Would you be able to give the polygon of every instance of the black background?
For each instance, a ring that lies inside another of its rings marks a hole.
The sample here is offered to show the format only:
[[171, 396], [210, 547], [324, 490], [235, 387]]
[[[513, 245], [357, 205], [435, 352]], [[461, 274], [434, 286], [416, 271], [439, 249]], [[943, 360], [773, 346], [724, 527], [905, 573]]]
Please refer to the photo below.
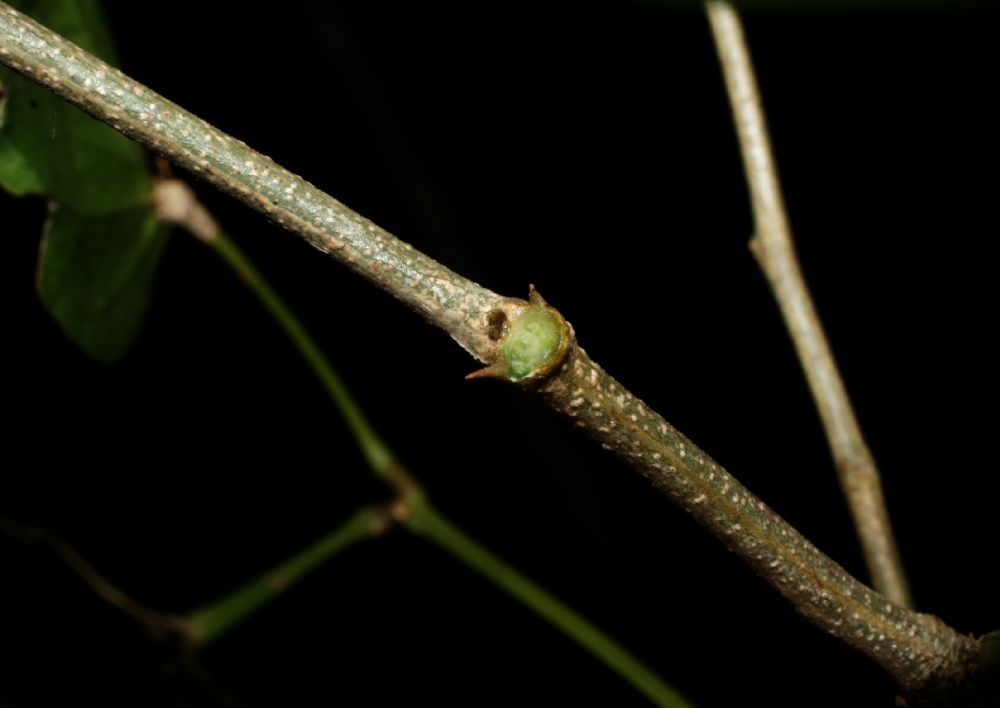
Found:
[[[733, 128], [706, 21], [696, 9], [638, 5], [440, 7], [292, 2], [266, 7], [187, 1], [107, 4], [126, 72], [265, 153], [427, 253], [500, 293], [523, 296], [530, 281], [570, 319], [588, 352], [852, 573], [865, 574], [816, 415], [769, 291], [746, 247], [753, 226]], [[746, 20], [801, 259], [882, 475], [918, 604], [966, 633], [1000, 628], [996, 583], [995, 334], [998, 139], [996, 14], [927, 12], [752, 14]], [[211, 599], [310, 541], [364, 504], [384, 499], [332, 407], [276, 327], [215, 256], [181, 233], [171, 239], [144, 332], [127, 360], [110, 368], [83, 359], [49, 320], [32, 289], [43, 203], [2, 197], [4, 342], [1, 513], [58, 531], [131, 596], [160, 610], [183, 611]], [[893, 689], [878, 669], [808, 625], [736, 558], [633, 473], [531, 398], [494, 382], [464, 382], [475, 362], [443, 335], [348, 271], [204, 184], [198, 193], [309, 325], [383, 435], [423, 481], [442, 512], [615, 636], [699, 705], [891, 706]], [[470, 571], [418, 539], [399, 532], [343, 554], [203, 655], [201, 664], [225, 690], [247, 705], [645, 705], [633, 690], [581, 649]], [[17, 706], [221, 704], [196, 683], [171, 670], [172, 652], [153, 643], [43, 551], [0, 538], [0, 703]]]

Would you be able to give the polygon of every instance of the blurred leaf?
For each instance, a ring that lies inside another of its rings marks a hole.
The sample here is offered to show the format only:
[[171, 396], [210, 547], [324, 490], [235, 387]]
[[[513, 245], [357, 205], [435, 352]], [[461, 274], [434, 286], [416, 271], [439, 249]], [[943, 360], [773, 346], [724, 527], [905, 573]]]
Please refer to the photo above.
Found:
[[50, 216], [41, 245], [37, 286], [42, 300], [51, 313], [75, 343], [88, 354], [101, 361], [112, 361], [125, 354], [135, 338], [147, 307], [159, 258], [166, 241], [166, 228], [160, 224], [150, 209], [140, 208], [94, 218], [57, 208]]
[[[16, 195], [47, 195], [59, 205], [49, 217], [38, 269], [38, 288], [43, 301], [68, 336], [88, 354], [107, 362], [125, 354], [142, 322], [164, 237], [157, 225], [151, 202], [152, 179], [146, 153], [140, 146], [31, 81], [4, 68], [0, 71], [0, 187]], [[116, 57], [98, 0], [17, 0], [11, 4], [67, 38], [112, 63]]]
[[[0, 185], [14, 194], [40, 194], [50, 196], [81, 214], [101, 214], [148, 204], [151, 181], [145, 153], [141, 147], [35, 83], [6, 69], [0, 69], [0, 82], [5, 88], [6, 111], [0, 130]], [[20, 0], [12, 5], [88, 50], [107, 60], [114, 61], [115, 57], [99, 4], [96, 0]]]
[[40, 86], [3, 68], [0, 77], [5, 90], [7, 104], [0, 134], [0, 186], [16, 195], [47, 195], [80, 213], [97, 215], [149, 204], [151, 179], [145, 153], [142, 148], [107, 126], [98, 122]]

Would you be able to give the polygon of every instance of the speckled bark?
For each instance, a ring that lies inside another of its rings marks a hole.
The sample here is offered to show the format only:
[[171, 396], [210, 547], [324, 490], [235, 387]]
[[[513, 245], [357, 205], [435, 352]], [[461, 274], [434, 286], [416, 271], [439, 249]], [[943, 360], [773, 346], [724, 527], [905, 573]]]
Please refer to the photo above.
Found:
[[501, 297], [432, 260], [268, 158], [169, 101], [9, 7], [0, 2], [0, 62], [45, 86], [132, 138], [228, 192], [363, 275], [448, 332], [464, 348], [482, 362], [493, 358], [495, 343], [486, 336], [486, 314], [503, 303]]
[[935, 617], [896, 606], [854, 578], [821, 552], [676, 429], [621, 386], [574, 343], [567, 348], [565, 358], [546, 379], [527, 381], [525, 386], [535, 391], [552, 407], [571, 418], [575, 424], [646, 477], [656, 487], [694, 517], [789, 600], [797, 610], [815, 624], [873, 659], [894, 676], [905, 692], [919, 694], [927, 688], [945, 683], [970, 661], [976, 650], [976, 642], [955, 632]]

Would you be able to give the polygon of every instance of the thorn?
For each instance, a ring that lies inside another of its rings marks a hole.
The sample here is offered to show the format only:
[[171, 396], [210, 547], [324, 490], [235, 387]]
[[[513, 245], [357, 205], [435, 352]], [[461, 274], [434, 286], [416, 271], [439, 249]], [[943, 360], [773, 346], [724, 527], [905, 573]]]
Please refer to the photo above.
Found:
[[529, 300], [532, 305], [542, 307], [547, 306], [546, 302], [536, 288], [534, 284], [529, 284]]
[[466, 380], [485, 378], [493, 378], [506, 379], [506, 368], [501, 362], [495, 362], [487, 367], [477, 370], [465, 376]]

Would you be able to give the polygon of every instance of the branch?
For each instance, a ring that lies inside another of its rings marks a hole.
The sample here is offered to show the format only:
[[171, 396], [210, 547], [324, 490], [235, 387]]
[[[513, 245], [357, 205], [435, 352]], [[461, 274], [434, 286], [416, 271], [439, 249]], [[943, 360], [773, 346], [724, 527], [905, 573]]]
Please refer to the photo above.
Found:
[[705, 453], [611, 377], [576, 344], [571, 327], [565, 325], [565, 336], [569, 341], [564, 353], [549, 364], [552, 373], [522, 383], [543, 397], [549, 405], [575, 420], [575, 424], [632, 466], [743, 559], [813, 623], [875, 661], [889, 672], [906, 693], [920, 693], [932, 686], [947, 683], [968, 664], [977, 648], [976, 642], [955, 632], [935, 617], [896, 606], [848, 574], [763, 503]]
[[727, 2], [707, 2], [707, 10], [725, 77], [743, 156], [745, 172], [749, 183], [756, 226], [751, 249], [768, 280], [776, 298], [803, 368], [822, 422], [874, 586], [895, 603], [904, 607], [912, 607], [909, 588], [893, 534], [877, 468], [864, 439], [798, 263], [787, 219], [760, 98], [738, 13]]
[[919, 694], [958, 682], [974, 660], [979, 643], [954, 631], [936, 618], [897, 607], [847, 574], [684, 437], [596, 365], [576, 343], [572, 327], [534, 292], [531, 303], [495, 296], [419, 254], [311, 186], [0, 2], [0, 60], [160, 153], [202, 172], [207, 178], [339, 258], [426, 315], [489, 366], [477, 374], [512, 381], [536, 393], [645, 476], [745, 560], [811, 621], [877, 662], [892, 675], [906, 693]]
[[488, 362], [494, 353], [496, 343], [488, 338], [488, 313], [504, 306], [506, 299], [457, 274], [406, 244], [275, 162], [200, 119], [0, 1], [0, 61], [75, 104], [102, 121], [226, 191], [362, 275], [450, 334], [459, 344], [479, 360]]

